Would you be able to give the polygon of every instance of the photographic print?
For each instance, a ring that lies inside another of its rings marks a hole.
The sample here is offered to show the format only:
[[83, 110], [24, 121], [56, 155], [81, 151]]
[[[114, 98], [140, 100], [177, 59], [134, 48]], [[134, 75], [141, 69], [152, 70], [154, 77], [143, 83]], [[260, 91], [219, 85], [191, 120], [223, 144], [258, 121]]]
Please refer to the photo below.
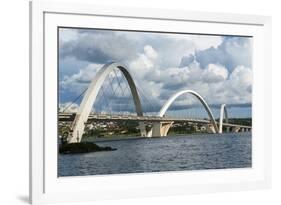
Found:
[[208, 34], [118, 30], [87, 28], [58, 27], [58, 177], [97, 175], [200, 170], [215, 169], [248, 168], [252, 166], [252, 41], [252, 36], [214, 35]]

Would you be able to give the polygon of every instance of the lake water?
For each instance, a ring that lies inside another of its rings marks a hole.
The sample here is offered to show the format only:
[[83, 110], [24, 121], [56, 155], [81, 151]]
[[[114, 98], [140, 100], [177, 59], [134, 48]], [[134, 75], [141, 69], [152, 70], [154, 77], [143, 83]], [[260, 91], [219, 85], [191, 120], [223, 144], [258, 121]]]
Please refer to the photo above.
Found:
[[58, 161], [58, 176], [77, 176], [126, 173], [138, 173], [149, 172], [172, 171], [197, 170], [212, 169], [238, 168], [251, 167], [252, 161], [251, 152], [251, 133], [229, 133], [225, 134], [214, 134], [198, 135], [176, 136], [171, 136], [160, 138], [132, 139], [113, 141], [98, 142], [97, 144], [101, 146], [109, 146], [117, 149], [116, 151], [98, 152], [82, 154], [64, 155], [59, 154]]

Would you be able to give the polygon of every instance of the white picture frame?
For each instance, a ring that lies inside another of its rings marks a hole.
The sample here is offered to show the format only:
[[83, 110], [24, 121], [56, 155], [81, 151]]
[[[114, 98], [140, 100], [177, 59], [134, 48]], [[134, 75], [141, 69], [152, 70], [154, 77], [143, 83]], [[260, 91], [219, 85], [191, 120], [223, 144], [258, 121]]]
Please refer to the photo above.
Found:
[[[271, 187], [271, 18], [264, 16], [195, 12], [171, 10], [106, 7], [87, 4], [61, 3], [35, 1], [30, 3], [30, 128], [30, 203], [39, 204], [54, 202], [73, 202], [91, 200], [170, 195], [227, 191], [233, 191], [266, 188]], [[56, 83], [57, 62], [56, 58], [57, 48], [55, 42], [57, 35], [56, 30], [58, 26], [90, 27], [95, 21], [95, 27], [103, 26], [107, 28], [131, 29], [169, 31], [174, 30], [179, 31], [182, 25], [193, 33], [231, 34], [240, 35], [249, 35], [254, 37], [253, 50], [254, 54], [253, 67], [254, 76], [253, 91], [253, 168], [244, 169], [192, 171], [161, 173], [127, 174], [125, 175], [77, 177], [67, 177], [62, 179], [57, 177], [56, 156], [57, 158], [56, 131], [57, 122], [53, 120], [57, 110], [56, 104], [57, 94], [52, 92], [58, 88]]]

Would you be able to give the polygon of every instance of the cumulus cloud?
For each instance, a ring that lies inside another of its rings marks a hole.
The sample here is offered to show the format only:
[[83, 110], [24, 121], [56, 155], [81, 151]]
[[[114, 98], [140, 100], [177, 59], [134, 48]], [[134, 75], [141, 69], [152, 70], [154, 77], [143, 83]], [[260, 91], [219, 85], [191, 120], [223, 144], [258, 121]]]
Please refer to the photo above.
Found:
[[202, 74], [202, 77], [205, 82], [210, 83], [217, 83], [226, 80], [228, 76], [228, 70], [224, 67], [220, 65], [213, 64], [209, 64], [206, 69], [205, 68]]
[[60, 42], [60, 54], [61, 58], [69, 56], [74, 56], [77, 60], [86, 61], [94, 63], [106, 63], [110, 61], [123, 61], [124, 58], [129, 59], [134, 58], [137, 51], [135, 45], [136, 42], [128, 41], [125, 35], [117, 35], [113, 32], [99, 31], [93, 32], [89, 31], [87, 32], [79, 33], [77, 39], [73, 39], [65, 42], [63, 41]]
[[67, 103], [63, 103], [59, 104], [59, 111], [61, 112], [65, 112], [76, 113], [78, 111], [79, 105], [75, 103], [69, 102], [65, 102]]
[[184, 67], [189, 65], [194, 62], [195, 58], [194, 54], [191, 54], [187, 56], [183, 56], [181, 59], [181, 61], [179, 67]]
[[144, 54], [149, 58], [153, 60], [157, 58], [158, 54], [157, 53], [153, 48], [152, 46], [148, 45], [147, 44], [144, 48]]
[[212, 91], [213, 89], [212, 96], [208, 96], [208, 98], [212, 104], [220, 104], [225, 103], [230, 105], [239, 104], [243, 105], [244, 104], [251, 104], [251, 98], [252, 76], [252, 71], [250, 68], [243, 66], [237, 66], [229, 76], [229, 78], [221, 82], [213, 84], [209, 87]]
[[[237, 66], [231, 74], [229, 80], [231, 83], [231, 89], [235, 91], [240, 98], [243, 97], [249, 98], [248, 99], [248, 101], [250, 101], [252, 86], [252, 71], [251, 69], [244, 66]], [[246, 95], [247, 94], [249, 95]]]
[[154, 62], [153, 59], [149, 58], [145, 53], [140, 53], [142, 54], [138, 54], [138, 57], [130, 62], [129, 65], [130, 68], [136, 72], [138, 78], [142, 78], [143, 77], [148, 73], [152, 72], [154, 66]]
[[216, 64], [220, 64], [228, 68], [229, 71], [231, 71], [236, 67], [240, 65], [243, 65], [247, 67], [251, 67], [252, 63], [252, 43], [251, 39], [247, 38], [237, 37], [225, 37], [225, 38], [222, 44], [221, 44], [216, 48], [212, 47], [204, 50], [198, 51], [195, 53], [196, 58], [200, 63], [202, 67], [205, 67], [211, 63]]
[[78, 31], [74, 29], [60, 28], [60, 32], [59, 39], [60, 43], [65, 43], [71, 41], [77, 40], [78, 36]]
[[211, 48], [217, 48], [223, 42], [223, 38], [220, 36], [209, 36], [207, 37], [203, 35], [191, 35], [190, 37], [193, 42], [194, 42], [196, 49], [197, 50], [205, 50]]
[[195, 52], [210, 48], [215, 48], [222, 43], [222, 36], [210, 36], [207, 38], [203, 36], [197, 35], [172, 34], [168, 34], [130, 32], [94, 30], [83, 29], [74, 32], [73, 29], [63, 29], [60, 33], [60, 57], [63, 58], [72, 56], [78, 60], [91, 62], [94, 63], [105, 63], [111, 61], [120, 61], [128, 63], [133, 59], [137, 57], [137, 53], [142, 52], [144, 45], [149, 46], [145, 48], [145, 54], [150, 57], [156, 58], [155, 53], [149, 48], [153, 47], [158, 53], [158, 64], [162, 67], [168, 67], [179, 66], [183, 55], [195, 54]]
[[60, 82], [60, 87], [63, 89], [67, 89], [72, 91], [76, 91], [78, 93], [85, 89], [93, 78], [97, 72], [103, 65], [101, 64], [90, 64], [83, 68], [81, 69], [76, 73], [70, 76], [66, 75]]
[[[224, 103], [232, 105], [251, 105], [251, 99], [252, 76], [251, 63], [251, 39], [239, 37], [202, 36], [200, 35], [160, 34], [129, 32], [116, 32], [106, 31], [80, 30], [74, 34], [62, 34], [68, 36], [66, 40], [62, 40], [60, 51], [60, 59], [65, 66], [69, 59], [76, 59], [78, 65], [82, 65], [78, 68], [73, 68], [72, 74], [62, 70], [62, 77], [60, 81], [60, 92], [62, 96], [66, 95], [71, 92], [80, 93], [86, 88], [97, 72], [106, 62], [113, 61], [121, 61], [126, 64], [136, 83], [139, 88], [140, 95], [144, 94], [155, 106], [152, 111], [158, 111], [163, 104], [171, 95], [180, 90], [187, 89], [195, 90], [203, 96], [209, 104], [216, 105]], [[109, 80], [104, 83], [112, 86], [116, 93], [114, 98], [110, 97], [112, 91], [108, 90], [104, 90], [106, 98], [110, 99], [112, 109], [124, 109], [133, 110], [133, 103], [130, 108], [126, 104], [131, 98], [131, 94], [123, 78], [121, 85], [126, 92], [121, 93], [117, 88], [121, 84], [116, 80]], [[198, 101], [191, 97], [182, 97], [174, 105], [177, 110], [185, 105], [188, 106], [197, 105]], [[152, 109], [150, 105], [144, 109]], [[119, 81], [121, 81], [121, 77], [119, 72]], [[67, 70], [67, 65], [62, 68]]]

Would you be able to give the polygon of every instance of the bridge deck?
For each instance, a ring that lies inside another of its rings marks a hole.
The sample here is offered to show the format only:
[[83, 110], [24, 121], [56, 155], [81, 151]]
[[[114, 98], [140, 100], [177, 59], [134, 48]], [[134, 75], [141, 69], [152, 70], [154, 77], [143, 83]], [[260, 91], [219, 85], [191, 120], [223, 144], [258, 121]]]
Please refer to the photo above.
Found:
[[[204, 119], [181, 118], [162, 117], [156, 116], [144, 116], [124, 115], [112, 115], [94, 114], [90, 114], [89, 118], [88, 119], [89, 122], [96, 121], [133, 121], [154, 122], [182, 122], [189, 122], [196, 123], [211, 124], [210, 120]], [[59, 116], [59, 121], [64, 122], [69, 121], [73, 121], [75, 117], [76, 113], [60, 113]], [[227, 123], [223, 123], [223, 126], [231, 127], [250, 128], [252, 127], [250, 126], [242, 125]], [[218, 122], [215, 123], [219, 124]]]

